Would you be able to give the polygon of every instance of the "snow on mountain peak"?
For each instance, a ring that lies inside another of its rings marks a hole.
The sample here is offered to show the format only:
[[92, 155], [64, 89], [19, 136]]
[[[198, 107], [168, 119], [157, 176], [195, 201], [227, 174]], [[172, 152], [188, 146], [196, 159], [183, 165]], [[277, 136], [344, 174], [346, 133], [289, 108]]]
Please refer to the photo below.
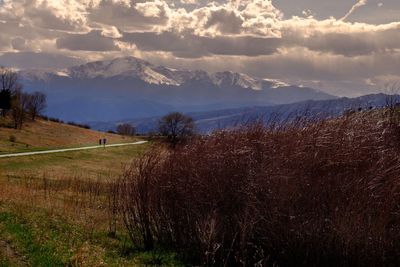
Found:
[[269, 83], [270, 88], [277, 88], [290, 86], [289, 84], [279, 80], [273, 79], [269, 79], [265, 78], [264, 80], [263, 78], [263, 81]]
[[260, 80], [252, 77], [246, 74], [233, 72], [229, 71], [224, 71], [226, 72], [219, 72], [215, 73], [212, 75], [212, 79], [216, 85], [221, 86], [237, 86], [250, 89], [257, 90], [261, 90], [262, 88], [262, 84]]
[[47, 81], [50, 76], [54, 75], [61, 77], [74, 79], [75, 78], [81, 79], [110, 78], [114, 77], [123, 78], [133, 78], [141, 80], [149, 84], [179, 86], [194, 81], [209, 81], [216, 86], [221, 87], [238, 87], [255, 90], [261, 90], [265, 88], [275, 88], [284, 87], [289, 85], [279, 80], [267, 79], [260, 79], [252, 77], [246, 74], [229, 71], [210, 73], [200, 70], [193, 70], [177, 69], [161, 66], [156, 66], [144, 60], [133, 57], [125, 57], [109, 60], [92, 62], [64, 70], [48, 71], [22, 71], [24, 77], [31, 80], [35, 78], [39, 80]]
[[126, 57], [105, 61], [101, 61], [93, 62], [83, 65], [76, 67], [70, 69], [71, 74], [76, 77], [83, 78], [94, 78], [98, 77], [105, 78], [109, 78], [119, 76], [129, 77], [136, 78], [140, 79], [148, 83], [153, 84], [180, 85], [175, 81], [165, 76], [155, 70], [155, 66], [143, 60], [132, 57]]

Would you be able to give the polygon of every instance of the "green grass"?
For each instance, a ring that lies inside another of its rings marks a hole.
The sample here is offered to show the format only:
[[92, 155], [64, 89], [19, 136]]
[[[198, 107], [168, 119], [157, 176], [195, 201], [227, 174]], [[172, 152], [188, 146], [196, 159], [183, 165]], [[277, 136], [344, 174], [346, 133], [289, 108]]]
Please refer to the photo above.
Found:
[[0, 267], [9, 267], [14, 266], [4, 255], [0, 254]]
[[[11, 143], [7, 146], [12, 147], [12, 149], [8, 149], [7, 151], [0, 151], [0, 155], [10, 154], [15, 153], [34, 152], [61, 149], [76, 148], [84, 147], [95, 146], [99, 144], [94, 142], [90, 143], [85, 143], [76, 145], [72, 144], [71, 145], [55, 146], [48, 146], [44, 147], [38, 146], [32, 146], [22, 143], [14, 142], [16, 143]], [[129, 143], [137, 140], [133, 140], [131, 141], [125, 141], [120, 143]]]
[[[35, 239], [35, 237], [32, 229], [27, 222], [21, 220], [13, 214], [9, 212], [0, 212], [0, 228], [3, 233], [7, 234], [19, 249], [21, 251], [28, 256], [29, 262], [34, 266], [64, 266], [62, 259], [56, 255], [54, 245], [50, 242], [39, 240]], [[52, 233], [50, 231], [50, 236]]]
[[184, 266], [177, 258], [176, 254], [167, 251], [159, 250], [153, 250], [155, 251], [150, 251], [138, 253], [136, 255], [136, 261], [138, 265], [151, 266]]
[[12, 153], [18, 153], [29, 152], [42, 151], [50, 149], [53, 149], [50, 147], [51, 148], [45, 147], [33, 147], [29, 145], [23, 143], [15, 142], [11, 142], [8, 144], [3, 144], [1, 148], [4, 151], [0, 151], [0, 155]]
[[122, 170], [124, 165], [128, 164], [135, 158], [147, 149], [148, 144], [138, 145], [119, 147], [101, 148], [97, 149], [67, 152], [39, 155], [0, 159], [0, 177], [11, 176], [23, 177], [27, 175], [37, 177], [41, 177], [45, 174], [51, 177], [55, 175], [59, 176], [72, 175], [104, 176], [113, 175], [118, 175]]
[[[90, 234], [84, 228], [69, 223], [61, 217], [47, 212], [43, 209], [31, 210], [26, 210], [26, 207], [20, 207], [20, 209], [7, 207], [0, 205], [0, 239], [5, 239], [10, 240], [17, 250], [25, 256], [28, 263], [32, 266], [65, 266], [70, 265], [77, 266], [97, 266], [101, 265], [110, 266], [183, 266], [177, 258], [176, 254], [167, 251], [157, 250], [146, 252], [138, 250], [132, 251], [132, 245], [127, 237], [120, 233], [117, 238], [110, 238], [105, 231], [95, 231]], [[8, 266], [12, 265], [8, 259], [0, 256], [0, 266]]]
[[[2, 201], [0, 195], [0, 240], [8, 240], [30, 266], [171, 266], [183, 266], [178, 259], [176, 253], [160, 249], [152, 251], [143, 251], [134, 247], [122, 226], [118, 229], [116, 238], [109, 237], [107, 230], [106, 221], [98, 223], [88, 221], [72, 218], [59, 210], [49, 209], [47, 205], [40, 202], [33, 202], [9, 199]], [[63, 179], [72, 175], [77, 175], [82, 179], [98, 178], [100, 176], [115, 177], [122, 172], [124, 166], [149, 148], [149, 144], [70, 152], [14, 158], [8, 158], [0, 159], [0, 183], [21, 187], [21, 194], [26, 191], [25, 179], [36, 179], [41, 178], [45, 175], [48, 179]], [[9, 259], [0, 253], [0, 266], [18, 266], [13, 259]], [[65, 197], [64, 192], [60, 192], [57, 197], [49, 199], [48, 201], [59, 201]]]
[[[95, 178], [116, 178], [121, 174], [125, 166], [149, 148], [150, 144], [117, 147], [10, 158], [0, 158], [0, 194], [3, 185], [5, 194], [0, 196], [0, 241], [7, 241], [16, 253], [2, 253], [0, 243], [0, 267], [11, 266], [20, 266], [21, 260], [31, 266], [182, 266], [174, 252], [158, 249], [151, 251], [143, 251], [134, 247], [120, 222], [117, 231], [117, 237], [109, 237], [107, 230], [107, 219], [103, 209], [81, 210], [74, 211], [60, 210], [63, 206], [52, 205], [51, 203], [62, 203], [66, 199], [66, 203], [75, 196], [73, 191], [61, 191], [53, 194], [49, 199], [41, 198], [43, 193], [40, 189], [30, 186], [32, 181], [45, 177], [50, 180], [69, 179], [76, 177], [82, 180]], [[0, 153], [35, 151], [91, 145], [95, 145], [99, 133], [65, 125], [57, 124], [42, 121], [27, 125], [22, 131], [0, 128]], [[108, 135], [110, 143], [120, 143], [138, 141], [137, 139]], [[11, 142], [8, 137], [12, 134], [16, 136], [16, 142]], [[31, 194], [40, 196], [34, 198]]]

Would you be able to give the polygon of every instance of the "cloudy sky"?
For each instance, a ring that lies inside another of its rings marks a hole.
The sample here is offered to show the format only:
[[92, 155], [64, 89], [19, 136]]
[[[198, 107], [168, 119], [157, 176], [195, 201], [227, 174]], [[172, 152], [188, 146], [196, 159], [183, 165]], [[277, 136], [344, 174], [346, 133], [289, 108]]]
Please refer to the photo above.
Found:
[[178, 1], [166, 0], [143, 1], [123, 0], [0, 0], [0, 64], [20, 68], [62, 68], [84, 62], [126, 56], [136, 56], [157, 64], [178, 68], [203, 69], [208, 71], [229, 70], [239, 71], [260, 77], [281, 79], [289, 83], [312, 86], [334, 94], [351, 96], [365, 94], [384, 87], [385, 84], [400, 80], [400, 0], [252, 0], [210, 1], [182, 0]]

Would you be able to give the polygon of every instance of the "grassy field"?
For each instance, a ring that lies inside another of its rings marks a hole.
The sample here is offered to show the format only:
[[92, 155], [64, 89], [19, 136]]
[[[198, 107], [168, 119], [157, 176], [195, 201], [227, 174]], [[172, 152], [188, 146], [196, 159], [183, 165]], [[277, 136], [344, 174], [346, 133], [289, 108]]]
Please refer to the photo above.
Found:
[[[158, 249], [147, 253], [133, 246], [125, 231], [122, 222], [109, 212], [110, 203], [106, 193], [111, 182], [118, 178], [126, 166], [147, 149], [149, 144], [110, 148], [11, 158], [0, 159], [0, 266], [162, 266], [175, 266], [180, 265], [174, 253]], [[21, 131], [0, 127], [0, 153], [42, 150], [67, 147], [76, 147], [96, 144], [99, 138], [107, 138], [110, 144], [137, 141], [141, 138], [130, 138], [112, 134], [106, 134], [53, 122], [39, 121], [35, 123], [29, 123]], [[110, 235], [110, 224], [112, 220], [115, 234]], [[16, 142], [9, 141], [11, 135], [15, 136]]]
[[0, 128], [0, 154], [23, 152], [62, 148], [86, 146], [89, 145], [97, 145], [100, 138], [106, 138], [109, 144], [116, 143], [122, 143], [131, 142], [137, 139], [132, 137], [128, 137], [107, 133], [102, 133], [95, 131], [60, 123], [42, 120], [37, 120], [39, 121], [25, 123], [22, 130], [18, 130], [7, 128]]
[[135, 157], [145, 150], [146, 145], [140, 145], [138, 146], [112, 147], [103, 149], [87, 150], [49, 154], [21, 157], [0, 159], [0, 176], [5, 177], [34, 177], [38, 178], [44, 175], [50, 178], [54, 178], [58, 179], [63, 177], [80, 176], [95, 178], [99, 177], [118, 176], [125, 165], [129, 164]]

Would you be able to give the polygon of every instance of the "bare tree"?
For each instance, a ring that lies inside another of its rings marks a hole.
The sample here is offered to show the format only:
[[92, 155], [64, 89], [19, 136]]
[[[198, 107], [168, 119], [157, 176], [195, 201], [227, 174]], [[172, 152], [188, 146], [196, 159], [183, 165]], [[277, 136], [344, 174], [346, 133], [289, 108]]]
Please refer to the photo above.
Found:
[[10, 91], [8, 90], [0, 90], [0, 108], [1, 114], [4, 118], [6, 116], [7, 112], [7, 111], [11, 109], [11, 102], [12, 96]]
[[399, 100], [400, 86], [400, 82], [393, 82], [395, 83], [385, 84], [383, 91], [386, 95], [386, 108], [393, 109], [399, 103], [400, 99]]
[[12, 99], [13, 95], [14, 95], [21, 91], [22, 87], [22, 86], [19, 81], [19, 77], [17, 72], [16, 72], [11, 69], [3, 67], [0, 67], [0, 108], [2, 112], [2, 116], [6, 116], [7, 112], [11, 109], [12, 103]]
[[400, 89], [400, 82], [395, 82], [390, 84], [386, 84], [383, 90], [385, 92], [386, 96], [386, 108], [389, 113], [389, 120], [392, 125], [399, 125], [400, 119], [400, 115], [398, 106], [400, 103], [400, 95], [399, 97]]
[[46, 108], [46, 102], [47, 98], [45, 94], [41, 92], [35, 92], [29, 96], [28, 107], [28, 111], [30, 115], [32, 120], [34, 121], [38, 115], [40, 115]]
[[128, 123], [122, 123], [117, 126], [117, 133], [121, 135], [131, 136], [135, 135], [136, 131], [135, 127], [132, 125]]
[[194, 122], [192, 118], [181, 113], [177, 112], [172, 113], [168, 114], [162, 118], [159, 122], [159, 130], [161, 134], [167, 137], [173, 148], [175, 148], [178, 143], [185, 140], [194, 134]]
[[13, 119], [15, 129], [21, 129], [23, 125], [23, 123], [26, 117], [26, 113], [28, 109], [28, 105], [31, 96], [27, 93], [17, 92], [12, 98], [11, 110], [11, 114]]

